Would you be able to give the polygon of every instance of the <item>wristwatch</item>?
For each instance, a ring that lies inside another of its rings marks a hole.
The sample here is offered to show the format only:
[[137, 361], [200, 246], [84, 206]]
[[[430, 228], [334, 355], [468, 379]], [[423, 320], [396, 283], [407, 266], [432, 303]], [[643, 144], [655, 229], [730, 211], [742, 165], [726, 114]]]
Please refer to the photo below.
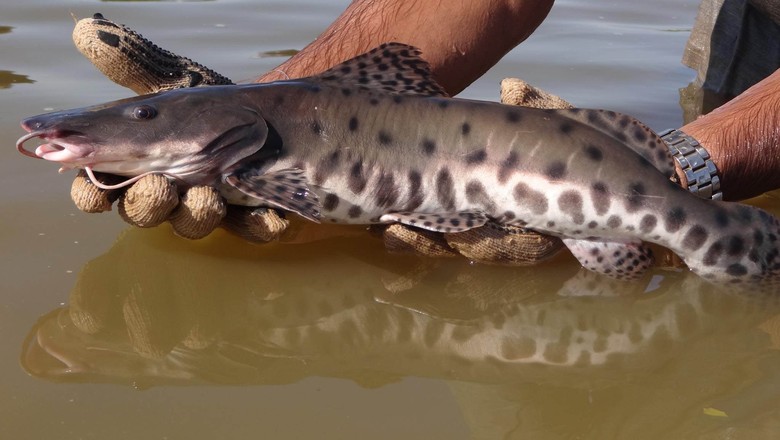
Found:
[[668, 129], [658, 134], [666, 143], [674, 159], [681, 168], [686, 177], [689, 191], [698, 196], [705, 199], [722, 200], [722, 193], [720, 189], [720, 182], [718, 171], [709, 154], [694, 138], [677, 129]]

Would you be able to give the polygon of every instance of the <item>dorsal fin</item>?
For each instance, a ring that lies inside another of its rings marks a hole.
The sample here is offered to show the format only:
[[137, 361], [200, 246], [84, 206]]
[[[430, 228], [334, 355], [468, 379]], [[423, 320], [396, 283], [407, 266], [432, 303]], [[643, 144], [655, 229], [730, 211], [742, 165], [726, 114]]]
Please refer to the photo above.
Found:
[[422, 51], [412, 46], [400, 43], [390, 42], [381, 45], [363, 54], [342, 63], [316, 76], [307, 79], [314, 82], [337, 83], [346, 87], [354, 87], [373, 90], [379, 90], [393, 94], [416, 95], [439, 97], [448, 97], [447, 93], [432, 77], [430, 66], [427, 61], [420, 57]]
[[675, 171], [672, 157], [664, 141], [648, 127], [636, 119], [628, 115], [606, 110], [582, 109], [575, 108], [571, 109], [555, 110], [562, 115], [588, 125], [597, 129], [624, 144], [640, 155], [665, 175], [669, 177], [673, 176]]

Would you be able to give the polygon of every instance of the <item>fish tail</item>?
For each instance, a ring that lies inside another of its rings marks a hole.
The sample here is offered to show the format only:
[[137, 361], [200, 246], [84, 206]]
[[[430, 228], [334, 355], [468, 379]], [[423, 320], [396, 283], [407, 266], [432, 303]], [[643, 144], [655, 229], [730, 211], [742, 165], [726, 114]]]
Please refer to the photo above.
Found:
[[674, 243], [669, 243], [669, 247], [676, 251], [691, 270], [704, 278], [716, 283], [745, 284], [753, 284], [780, 288], [780, 220], [760, 208], [731, 202], [701, 201], [697, 215], [689, 219], [672, 210], [667, 213], [667, 227], [680, 227]]

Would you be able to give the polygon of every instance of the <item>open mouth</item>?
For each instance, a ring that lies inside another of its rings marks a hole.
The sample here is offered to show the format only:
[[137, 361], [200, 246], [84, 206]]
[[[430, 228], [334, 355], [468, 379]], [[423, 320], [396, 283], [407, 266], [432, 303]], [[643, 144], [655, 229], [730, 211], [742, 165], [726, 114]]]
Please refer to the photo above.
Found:
[[73, 163], [85, 158], [88, 153], [85, 148], [75, 145], [62, 142], [51, 142], [42, 144], [33, 151], [26, 149], [24, 144], [31, 139], [36, 138], [40, 138], [44, 140], [56, 139], [60, 139], [69, 135], [68, 133], [44, 131], [33, 131], [23, 136], [17, 140], [16, 145], [18, 151], [25, 156], [63, 163], [64, 164]]

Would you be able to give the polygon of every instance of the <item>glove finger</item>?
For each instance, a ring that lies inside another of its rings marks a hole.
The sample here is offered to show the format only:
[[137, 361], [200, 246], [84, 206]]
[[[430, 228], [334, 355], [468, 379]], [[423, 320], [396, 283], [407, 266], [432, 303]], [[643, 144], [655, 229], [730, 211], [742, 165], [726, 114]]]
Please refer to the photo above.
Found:
[[200, 64], [161, 48], [126, 26], [107, 20], [100, 14], [96, 14], [91, 18], [86, 18], [78, 21], [72, 35], [74, 43], [80, 52], [88, 59], [106, 76], [114, 82], [130, 89], [139, 94], [145, 94], [178, 88], [204, 85], [233, 84], [230, 79]]
[[[91, 213], [98, 213], [112, 210], [112, 204], [122, 193], [125, 189], [107, 190], [98, 187], [91, 182], [84, 170], [80, 170], [72, 184], [71, 191], [71, 197], [77, 208], [84, 212]], [[124, 178], [108, 174], [96, 173], [96, 176], [100, 178], [102, 183], [110, 185], [121, 182]]]
[[178, 206], [172, 214], [169, 220], [173, 227], [176, 234], [189, 239], [200, 239], [210, 234], [220, 223], [226, 214], [226, 206], [222, 197], [215, 188], [206, 186], [190, 187], [181, 198]]
[[152, 174], [142, 178], [135, 183], [119, 198], [118, 209], [119, 214], [127, 223], [139, 227], [153, 227], [165, 222], [179, 203], [179, 199], [175, 185], [162, 175]]

